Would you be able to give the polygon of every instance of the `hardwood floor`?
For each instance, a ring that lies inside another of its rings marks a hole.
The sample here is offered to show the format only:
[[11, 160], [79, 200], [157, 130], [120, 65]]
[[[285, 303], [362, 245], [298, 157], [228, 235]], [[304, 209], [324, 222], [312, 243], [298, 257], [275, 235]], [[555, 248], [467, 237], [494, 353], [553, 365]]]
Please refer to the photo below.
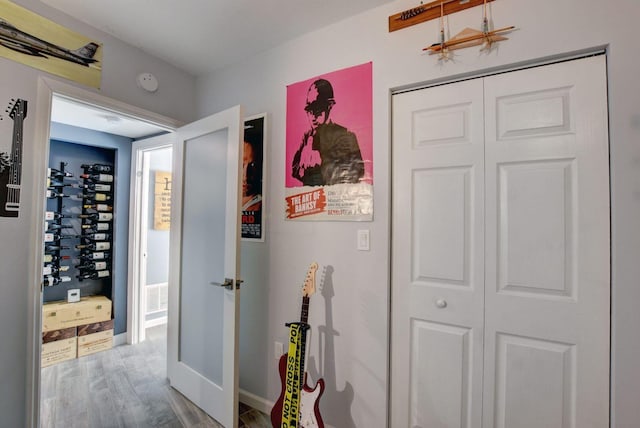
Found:
[[[72, 428], [151, 427], [176, 428], [180, 427], [195, 428], [220, 428], [219, 424], [169, 385], [166, 376], [166, 326], [157, 326], [147, 330], [147, 340], [141, 344], [119, 346], [110, 350], [68, 361], [42, 369], [41, 382], [41, 428]], [[240, 408], [240, 427], [270, 428], [271, 424], [268, 416], [241, 403]]]

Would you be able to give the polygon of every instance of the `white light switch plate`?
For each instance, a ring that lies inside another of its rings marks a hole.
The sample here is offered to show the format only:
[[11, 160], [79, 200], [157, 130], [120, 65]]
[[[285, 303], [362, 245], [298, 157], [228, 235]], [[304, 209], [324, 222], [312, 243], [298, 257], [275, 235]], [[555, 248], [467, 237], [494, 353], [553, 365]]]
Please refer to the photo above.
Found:
[[367, 229], [362, 229], [357, 231], [357, 249], [361, 251], [369, 251], [370, 249], [370, 231]]

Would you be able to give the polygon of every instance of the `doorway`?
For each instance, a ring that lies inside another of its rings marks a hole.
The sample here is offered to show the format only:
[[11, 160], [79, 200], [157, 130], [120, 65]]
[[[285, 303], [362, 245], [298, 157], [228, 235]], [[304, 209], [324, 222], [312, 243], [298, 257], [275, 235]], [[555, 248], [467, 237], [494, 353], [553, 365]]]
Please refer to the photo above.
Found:
[[610, 296], [609, 175], [605, 55], [601, 55], [484, 77], [393, 95], [393, 176], [391, 426], [468, 427], [600, 427], [609, 425]]
[[[79, 88], [42, 77], [38, 83], [37, 111], [39, 112], [35, 141], [41, 142], [43, 146], [34, 160], [37, 174], [34, 181], [44, 183], [49, 156], [50, 121], [57, 117], [56, 102], [60, 101], [64, 103], [76, 105], [78, 115], [85, 118], [84, 124], [91, 122], [91, 118], [87, 118], [86, 114], [99, 116], [106, 126], [121, 125], [133, 125], [143, 129], [144, 135], [154, 135], [173, 131], [181, 124], [172, 119], [148, 112]], [[29, 328], [30, 334], [28, 351], [28, 358], [32, 368], [28, 372], [27, 385], [28, 426], [40, 426], [40, 383], [41, 379], [40, 356], [41, 337], [39, 332], [42, 321], [41, 292], [40, 287], [31, 287], [29, 293]], [[42, 279], [43, 256], [41, 252], [41, 240], [36, 239], [31, 244], [32, 261], [29, 276], [29, 283], [40, 284]], [[34, 214], [31, 221], [36, 226], [43, 223], [38, 213], [44, 212], [44, 201], [40, 191], [34, 193]], [[114, 342], [119, 344], [127, 341], [124, 334]], [[116, 134], [111, 128], [101, 130]], [[125, 226], [129, 222], [123, 217], [122, 222]], [[126, 175], [128, 179], [129, 172], [127, 167]], [[43, 229], [40, 225], [36, 229]]]
[[145, 341], [146, 329], [167, 323], [169, 268], [171, 191], [172, 173], [172, 146], [167, 144], [166, 139], [149, 138], [133, 142], [132, 147], [130, 233], [129, 246], [130, 257], [128, 301], [127, 343], [136, 344]]

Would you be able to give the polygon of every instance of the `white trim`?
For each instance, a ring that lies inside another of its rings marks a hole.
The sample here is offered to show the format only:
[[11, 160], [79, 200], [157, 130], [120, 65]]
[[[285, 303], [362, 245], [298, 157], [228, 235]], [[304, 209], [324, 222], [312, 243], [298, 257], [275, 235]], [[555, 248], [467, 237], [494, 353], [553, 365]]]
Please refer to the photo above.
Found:
[[597, 46], [563, 54], [555, 55], [524, 61], [502, 66], [492, 67], [487, 69], [474, 71], [455, 75], [451, 75], [424, 82], [405, 85], [390, 89], [390, 95], [397, 95], [406, 92], [410, 92], [431, 87], [455, 83], [461, 81], [486, 77], [499, 74], [508, 73], [528, 68], [538, 67], [587, 57], [607, 54], [607, 46]]
[[164, 317], [160, 317], [147, 321], [145, 321], [145, 328], [149, 328], [161, 325], [167, 324], [168, 320], [168, 316], [162, 316]]
[[34, 179], [32, 188], [23, 193], [32, 195], [31, 205], [33, 209], [30, 216], [29, 257], [29, 264], [27, 276], [28, 292], [27, 368], [25, 400], [26, 416], [26, 427], [37, 428], [40, 424], [40, 389], [41, 331], [42, 277], [43, 255], [42, 247], [44, 226], [46, 171], [48, 164], [51, 115], [51, 103], [54, 94], [58, 96], [111, 111], [117, 114], [156, 125], [170, 131], [181, 125], [179, 121], [109, 98], [97, 93], [61, 82], [48, 77], [38, 76], [35, 114], [35, 126], [33, 156]]
[[275, 402], [270, 401], [242, 389], [239, 389], [239, 401], [247, 405], [268, 415], [270, 414], [271, 410], [275, 404]]
[[120, 333], [122, 334], [114, 335], [113, 338], [113, 345], [114, 347], [123, 345], [127, 344], [127, 334], [125, 333]]
[[145, 339], [144, 326], [144, 298], [141, 285], [145, 282], [146, 272], [142, 272], [139, 267], [143, 266], [141, 255], [142, 250], [146, 248], [146, 230], [140, 226], [148, 211], [145, 200], [147, 196], [144, 190], [146, 181], [144, 172], [145, 166], [144, 158], [147, 151], [166, 148], [171, 148], [175, 137], [175, 133], [172, 133], [132, 142], [132, 155], [130, 183], [129, 239], [128, 260], [129, 265], [127, 295], [127, 343], [134, 344], [141, 342]]

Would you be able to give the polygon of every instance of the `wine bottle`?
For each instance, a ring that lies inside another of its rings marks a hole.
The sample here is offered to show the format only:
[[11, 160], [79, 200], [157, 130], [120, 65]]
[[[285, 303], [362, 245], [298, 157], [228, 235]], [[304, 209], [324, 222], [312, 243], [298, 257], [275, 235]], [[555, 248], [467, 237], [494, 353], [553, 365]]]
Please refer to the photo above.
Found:
[[98, 232], [100, 233], [94, 233], [90, 234], [82, 235], [82, 239], [86, 240], [101, 241], [106, 241], [111, 239], [111, 234], [102, 232]]
[[45, 220], [53, 220], [63, 218], [67, 218], [70, 216], [53, 211], [46, 211], [45, 214]]
[[101, 213], [97, 213], [83, 214], [77, 216], [80, 218], [96, 221], [110, 221], [114, 218], [112, 213], [99, 212]]
[[44, 247], [45, 252], [50, 252], [64, 250], [70, 249], [70, 247], [69, 246], [53, 245], [45, 245], [45, 249]]
[[113, 175], [109, 174], [83, 174], [79, 177], [86, 180], [90, 180], [99, 182], [108, 183], [113, 182]]
[[62, 260], [67, 260], [71, 258], [70, 256], [60, 256], [49, 254], [45, 254], [43, 258], [44, 263], [49, 263], [58, 262]]
[[57, 242], [63, 239], [69, 239], [78, 238], [81, 236], [79, 235], [66, 234], [50, 233], [45, 233], [44, 236], [44, 241], [45, 243], [50, 242]]
[[111, 200], [111, 195], [103, 193], [92, 193], [90, 194], [86, 194], [78, 195], [78, 199], [82, 199], [87, 200], [93, 202], [102, 202]]
[[98, 211], [107, 211], [109, 212], [113, 210], [113, 208], [111, 205], [103, 204], [87, 204], [83, 205], [84, 210], [85, 209], [90, 209]]
[[95, 223], [91, 224], [82, 224], [81, 227], [84, 231], [88, 232], [92, 232], [94, 233], [100, 231], [106, 231], [110, 230], [110, 224], [108, 223]]
[[81, 279], [97, 279], [111, 276], [109, 270], [101, 270], [99, 271], [88, 272], [83, 274], [77, 275], [77, 278]]
[[106, 251], [98, 251], [100, 252], [95, 252], [83, 254], [79, 258], [85, 261], [90, 260], [102, 260], [109, 259], [111, 255], [110, 252]]
[[83, 168], [85, 172], [90, 173], [109, 173], [113, 171], [113, 167], [111, 165], [101, 164], [83, 164], [82, 163], [81, 168]]
[[61, 272], [65, 272], [69, 270], [70, 266], [66, 265], [61, 266], [51, 265], [45, 265], [43, 268], [43, 275], [53, 275], [57, 274]]
[[111, 249], [110, 244], [110, 242], [90, 242], [92, 243], [83, 244], [79, 244], [74, 247], [79, 250], [86, 249], [94, 251], [102, 251], [109, 250]]
[[46, 193], [46, 197], [49, 198], [65, 197], [69, 197], [69, 195], [65, 195], [64, 193], [55, 191], [56, 190], [47, 190]]
[[86, 182], [86, 183], [78, 185], [77, 187], [80, 188], [98, 191], [105, 192], [110, 192], [111, 190], [111, 185], [107, 184], [90, 182]]
[[90, 270], [99, 271], [108, 269], [108, 263], [105, 261], [100, 261], [96, 262], [89, 262], [81, 264], [74, 266], [77, 268], [75, 269], [86, 270]]
[[56, 190], [54, 189], [59, 189], [59, 188], [71, 186], [71, 184], [70, 183], [66, 183], [51, 181], [49, 178], [47, 182], [47, 187]]
[[63, 171], [56, 169], [52, 168], [48, 168], [48, 177], [55, 178], [73, 177], [72, 173], [67, 171]]
[[54, 224], [50, 224], [47, 222], [45, 222], [45, 230], [53, 232], [58, 230], [71, 228], [73, 227], [72, 225], [62, 224], [58, 224], [52, 223]]
[[71, 281], [71, 277], [67, 276], [63, 276], [55, 277], [50, 275], [44, 277], [43, 285], [46, 286], [50, 286], [57, 285], [64, 282], [68, 282]]

